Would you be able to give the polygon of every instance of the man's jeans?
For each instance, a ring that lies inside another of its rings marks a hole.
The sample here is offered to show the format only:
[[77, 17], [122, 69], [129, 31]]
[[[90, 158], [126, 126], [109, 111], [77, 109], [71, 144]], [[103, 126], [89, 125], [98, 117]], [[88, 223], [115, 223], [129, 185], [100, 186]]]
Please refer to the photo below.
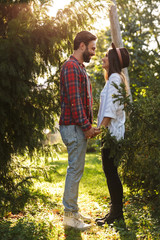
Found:
[[64, 210], [66, 212], [78, 212], [78, 206], [77, 202], [78, 198], [78, 193], [79, 183], [83, 174], [85, 161], [85, 156], [87, 145], [87, 140], [80, 126], [74, 125], [61, 125], [60, 127], [60, 131], [62, 139], [67, 148], [68, 154], [68, 164], [67, 173], [66, 177], [64, 194], [63, 198]]

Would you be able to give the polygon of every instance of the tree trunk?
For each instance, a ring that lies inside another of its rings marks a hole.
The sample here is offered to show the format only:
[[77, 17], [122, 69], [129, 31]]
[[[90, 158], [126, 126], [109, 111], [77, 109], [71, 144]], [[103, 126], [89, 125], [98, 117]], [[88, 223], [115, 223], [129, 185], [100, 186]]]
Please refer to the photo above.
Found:
[[[112, 0], [113, 4], [110, 9], [109, 13], [110, 23], [111, 31], [112, 41], [115, 45], [117, 47], [123, 47], [123, 43], [122, 38], [120, 27], [117, 11], [116, 2], [115, 0]], [[129, 86], [130, 86], [130, 82], [128, 73], [128, 69], [126, 68], [124, 68], [123, 71], [127, 79]], [[129, 88], [129, 93], [131, 97], [131, 94], [130, 87]], [[131, 98], [132, 100], [132, 97]]]
[[110, 21], [111, 31], [112, 40], [114, 43], [116, 47], [123, 47], [123, 43], [121, 33], [119, 21], [117, 11], [116, 5], [116, 1], [114, 0], [112, 0], [113, 4], [110, 9], [109, 14]]

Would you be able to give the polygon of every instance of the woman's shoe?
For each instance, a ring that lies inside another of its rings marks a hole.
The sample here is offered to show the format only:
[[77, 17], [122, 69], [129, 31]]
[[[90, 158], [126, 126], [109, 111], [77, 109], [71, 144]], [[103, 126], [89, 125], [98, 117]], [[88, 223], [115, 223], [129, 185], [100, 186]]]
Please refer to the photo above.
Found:
[[103, 218], [99, 218], [95, 219], [95, 222], [102, 221], [104, 221], [109, 214], [110, 213], [106, 214]]
[[105, 223], [110, 224], [114, 222], [115, 220], [120, 221], [120, 220], [124, 220], [123, 214], [122, 207], [121, 205], [112, 205], [111, 208], [110, 212], [103, 218], [96, 219], [96, 221], [97, 225], [101, 226], [105, 224]]

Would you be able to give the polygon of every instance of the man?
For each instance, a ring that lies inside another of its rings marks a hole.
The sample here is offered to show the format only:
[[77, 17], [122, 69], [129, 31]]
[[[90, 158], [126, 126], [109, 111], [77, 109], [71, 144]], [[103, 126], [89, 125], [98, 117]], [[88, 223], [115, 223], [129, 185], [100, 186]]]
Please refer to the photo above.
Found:
[[61, 106], [60, 127], [60, 131], [63, 141], [67, 147], [68, 155], [68, 166], [65, 184], [64, 197], [63, 195], [64, 213], [64, 218], [63, 222], [65, 226], [70, 226], [81, 230], [85, 230], [91, 226], [88, 224], [84, 223], [85, 218], [78, 211], [78, 203], [77, 205], [79, 183], [83, 174], [84, 169], [85, 157], [87, 145], [87, 139], [93, 137], [95, 133], [95, 131], [91, 124], [92, 124], [92, 93], [90, 81], [85, 69], [83, 62], [90, 62], [91, 57], [95, 55], [96, 45], [96, 36], [87, 31], [80, 31], [76, 36], [74, 40], [74, 51], [70, 58], [63, 65], [61, 71], [60, 81], [61, 91]]

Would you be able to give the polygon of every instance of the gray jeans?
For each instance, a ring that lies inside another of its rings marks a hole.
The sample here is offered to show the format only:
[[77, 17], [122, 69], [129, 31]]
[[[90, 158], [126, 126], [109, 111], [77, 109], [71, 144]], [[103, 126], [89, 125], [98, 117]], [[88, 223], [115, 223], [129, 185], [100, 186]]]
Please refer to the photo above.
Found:
[[61, 125], [60, 127], [60, 131], [62, 139], [67, 148], [68, 154], [68, 165], [65, 184], [65, 188], [63, 198], [64, 211], [67, 212], [78, 212], [78, 206], [77, 202], [78, 198], [78, 193], [79, 183], [81, 179], [83, 174], [85, 161], [85, 157], [87, 146], [87, 139], [86, 139], [82, 130], [80, 126], [74, 125]]

